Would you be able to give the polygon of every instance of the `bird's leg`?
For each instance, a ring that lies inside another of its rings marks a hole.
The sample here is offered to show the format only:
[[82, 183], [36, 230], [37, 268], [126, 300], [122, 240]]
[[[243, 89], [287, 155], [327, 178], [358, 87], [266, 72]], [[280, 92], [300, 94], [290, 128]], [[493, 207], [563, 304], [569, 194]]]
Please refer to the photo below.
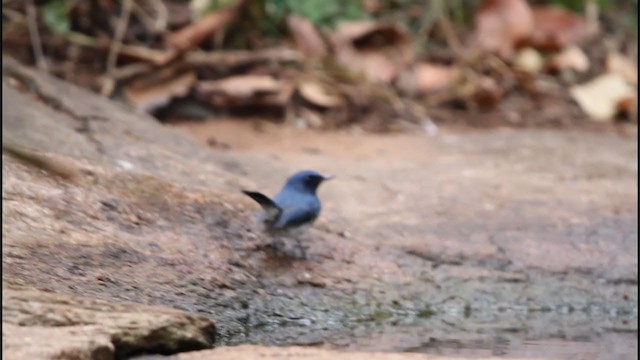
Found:
[[303, 259], [307, 259], [306, 251], [305, 250], [301, 243], [299, 238], [295, 238], [295, 240], [299, 249]]

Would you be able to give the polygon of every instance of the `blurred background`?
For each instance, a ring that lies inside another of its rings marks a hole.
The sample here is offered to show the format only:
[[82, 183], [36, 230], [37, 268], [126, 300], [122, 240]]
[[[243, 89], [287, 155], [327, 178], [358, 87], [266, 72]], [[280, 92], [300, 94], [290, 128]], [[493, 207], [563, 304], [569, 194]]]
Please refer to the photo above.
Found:
[[51, 1], [3, 1], [3, 49], [13, 57], [106, 96], [118, 98], [140, 111], [151, 113], [164, 121], [256, 114], [276, 122], [286, 121], [301, 127], [328, 129], [354, 126], [378, 132], [417, 128], [434, 129], [433, 124], [450, 123], [476, 126], [588, 126], [588, 122], [637, 124], [637, 1], [594, 0], [502, 1], [325, 0], [169, 1], [85, 1], [59, 0]]

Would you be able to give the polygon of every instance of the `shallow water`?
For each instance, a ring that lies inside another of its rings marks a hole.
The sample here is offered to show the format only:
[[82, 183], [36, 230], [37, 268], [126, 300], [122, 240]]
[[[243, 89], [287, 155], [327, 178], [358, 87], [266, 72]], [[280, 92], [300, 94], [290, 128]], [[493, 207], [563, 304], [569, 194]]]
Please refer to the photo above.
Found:
[[[617, 360], [638, 359], [638, 344], [637, 333], [609, 333], [590, 340], [547, 339], [541, 340], [528, 340], [515, 336], [492, 336], [483, 340], [479, 339], [433, 338], [402, 338], [403, 334], [390, 334], [363, 341], [358, 346], [377, 348], [390, 347], [403, 352], [420, 353], [443, 356], [471, 358], [497, 357], [502, 358], [536, 359], [597, 360]], [[397, 348], [403, 343], [413, 343], [414, 345], [401, 349]]]
[[614, 344], [606, 343], [573, 341], [553, 339], [548, 340], [504, 342], [499, 340], [487, 347], [459, 346], [446, 344], [437, 344], [423, 348], [409, 349], [409, 351], [452, 356], [490, 356], [524, 358], [536, 359], [541, 358], [597, 360], [628, 359], [638, 359], [638, 349], [637, 334], [626, 336], [614, 335]]

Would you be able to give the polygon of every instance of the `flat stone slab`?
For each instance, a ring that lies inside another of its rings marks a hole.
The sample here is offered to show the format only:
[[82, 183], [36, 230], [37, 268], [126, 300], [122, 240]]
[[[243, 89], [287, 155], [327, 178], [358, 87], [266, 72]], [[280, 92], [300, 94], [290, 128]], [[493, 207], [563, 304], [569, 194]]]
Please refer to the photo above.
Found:
[[87, 298], [54, 294], [31, 290], [14, 290], [3, 288], [3, 357], [14, 359], [107, 359], [120, 358], [138, 353], [163, 353], [168, 354], [212, 347], [215, 341], [216, 331], [214, 323], [207, 319], [167, 308], [120, 302], [111, 302]]
[[[433, 350], [437, 344], [499, 346], [540, 339], [585, 339], [594, 343], [606, 335], [637, 333], [637, 141], [610, 133], [540, 130], [500, 130], [484, 132], [460, 132], [444, 129], [437, 138], [414, 134], [378, 136], [353, 133], [311, 133], [285, 127], [255, 131], [250, 124], [214, 121], [171, 129], [90, 93], [3, 59], [3, 289], [26, 289], [65, 296], [168, 307], [186, 312], [167, 317], [215, 320], [216, 344], [317, 345], [363, 351]], [[324, 213], [304, 239], [310, 258], [305, 261], [274, 250], [255, 222], [256, 205], [238, 191], [243, 187], [275, 194], [290, 173], [308, 167], [338, 176], [320, 189]], [[63, 312], [79, 323], [60, 329], [82, 355], [118, 353], [113, 329], [129, 326], [129, 311], [99, 305], [100, 320], [85, 321], [84, 300], [71, 301]], [[46, 336], [54, 322], [35, 308], [23, 319], [18, 310], [3, 314], [3, 322], [16, 331], [6, 332], [12, 351], [53, 356], [68, 347], [36, 348], [26, 338], [30, 327]], [[163, 310], [146, 310], [143, 323], [163, 324]], [[230, 149], [212, 149], [202, 146], [212, 137]], [[91, 333], [92, 344], [72, 334]], [[14, 294], [13, 303], [31, 303]], [[637, 351], [637, 341], [623, 342]], [[394, 341], [383, 340], [395, 333]]]

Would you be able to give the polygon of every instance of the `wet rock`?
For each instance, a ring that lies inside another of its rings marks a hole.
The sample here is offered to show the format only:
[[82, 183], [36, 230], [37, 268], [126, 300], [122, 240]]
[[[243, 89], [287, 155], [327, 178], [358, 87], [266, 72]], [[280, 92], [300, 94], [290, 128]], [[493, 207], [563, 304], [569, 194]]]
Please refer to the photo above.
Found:
[[470, 237], [469, 241], [462, 242], [454, 239], [438, 238], [431, 239], [427, 242], [414, 241], [414, 243], [405, 247], [405, 252], [431, 262], [436, 266], [448, 264], [449, 265], [474, 264], [491, 262], [499, 266], [504, 261], [497, 247], [489, 241], [489, 236], [485, 234], [475, 234]]

